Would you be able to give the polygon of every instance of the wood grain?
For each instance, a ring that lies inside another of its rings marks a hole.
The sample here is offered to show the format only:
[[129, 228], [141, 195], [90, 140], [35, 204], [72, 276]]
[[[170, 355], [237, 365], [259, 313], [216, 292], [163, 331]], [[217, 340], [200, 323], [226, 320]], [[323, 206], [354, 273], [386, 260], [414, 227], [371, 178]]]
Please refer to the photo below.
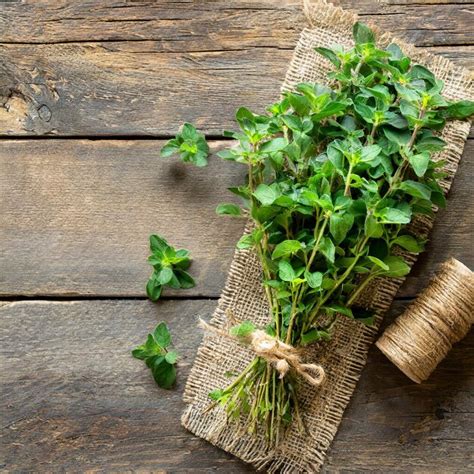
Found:
[[[237, 49], [251, 47], [292, 48], [305, 20], [300, 0], [228, 1], [215, 1], [185, 2], [163, 1], [158, 2], [142, 1], [133, 3], [114, 0], [106, 2], [86, 1], [72, 3], [48, 1], [39, 3], [31, 0], [3, 4], [0, 11], [0, 23], [3, 33], [1, 43], [20, 43], [41, 44], [104, 41], [158, 41], [163, 51], [180, 51]], [[473, 40], [473, 33], [470, 27], [470, 16], [474, 12], [471, 1], [452, 2], [439, 0], [409, 1], [336, 0], [332, 2], [357, 12], [364, 21], [376, 21], [381, 27], [398, 33], [420, 46], [471, 44]]]
[[[212, 157], [208, 168], [200, 169], [182, 164], [177, 159], [161, 160], [158, 152], [164, 142], [152, 140], [141, 141], [41, 140], [9, 140], [4, 143], [0, 157], [0, 211], [4, 223], [0, 229], [2, 252], [0, 256], [0, 296], [26, 296], [69, 295], [92, 296], [144, 296], [144, 285], [151, 270], [146, 262], [149, 234], [155, 232], [162, 234], [177, 246], [189, 249], [194, 259], [191, 269], [198, 283], [196, 289], [176, 292], [168, 291], [168, 295], [217, 297], [223, 287], [236, 243], [243, 229], [243, 220], [216, 216], [214, 211], [217, 203], [234, 200], [226, 188], [240, 183], [244, 176], [244, 168]], [[473, 228], [473, 206], [470, 184], [474, 178], [474, 167], [470, 158], [474, 149], [474, 141], [470, 140], [450, 194], [448, 209], [441, 211], [426, 253], [422, 255], [399, 295], [412, 296], [425, 286], [436, 266], [450, 256], [456, 257], [469, 266], [474, 266], [474, 257], [471, 239]], [[223, 146], [223, 142], [212, 142], [213, 151]]]
[[[0, 460], [2, 470], [9, 472], [78, 472], [102, 470], [118, 472], [132, 471], [209, 472], [252, 472], [246, 465], [181, 429], [179, 421], [183, 405], [180, 397], [201, 336], [200, 331], [194, 330], [197, 315], [208, 316], [214, 308], [216, 302], [198, 301], [167, 301], [154, 305], [148, 302], [106, 300], [59, 302], [37, 301], [7, 303], [0, 307], [1, 394], [0, 409], [2, 425]], [[474, 334], [470, 333], [448, 356], [427, 383], [418, 386], [411, 382], [375, 348], [370, 353], [368, 364], [330, 452], [325, 472], [454, 472], [469, 472], [474, 466], [469, 444], [474, 436], [473, 392], [474, 388]], [[177, 388], [171, 392], [157, 388], [143, 363], [131, 358], [129, 352], [161, 319], [168, 322], [175, 336], [176, 346], [182, 355]], [[399, 302], [392, 310], [392, 316], [402, 310]]]
[[[234, 111], [243, 104], [260, 111], [278, 97], [279, 89], [300, 30], [305, 23], [300, 2], [181, 2], [149, 2], [133, 4], [115, 1], [105, 4], [94, 2], [65, 3], [29, 2], [2, 3], [0, 20], [3, 33], [0, 49], [0, 135], [147, 135], [160, 136], [173, 134], [184, 121], [194, 121], [208, 134], [215, 135], [232, 126]], [[379, 3], [365, 0], [356, 5], [363, 20], [372, 21], [420, 46], [429, 47], [467, 66], [472, 66], [472, 55], [468, 54], [474, 35], [471, 27], [472, 5], [433, 3], [428, 7], [422, 3], [405, 4]], [[343, 6], [354, 6], [354, 2], [342, 1]]]
[[164, 142], [152, 141], [27, 140], [6, 142], [0, 155], [2, 210], [2, 242], [0, 294], [39, 295], [87, 295], [144, 296], [144, 286], [152, 269], [145, 259], [149, 254], [148, 235], [158, 232], [176, 247], [189, 249], [194, 261], [191, 270], [198, 283], [197, 287], [188, 291], [178, 291], [181, 296], [217, 296], [223, 286], [235, 245], [243, 229], [243, 220], [216, 216], [215, 209], [219, 202], [234, 200], [226, 188], [243, 179], [244, 169], [239, 165], [226, 164], [214, 157], [209, 167], [202, 169], [185, 165], [174, 159], [164, 160], [159, 157], [159, 151]]

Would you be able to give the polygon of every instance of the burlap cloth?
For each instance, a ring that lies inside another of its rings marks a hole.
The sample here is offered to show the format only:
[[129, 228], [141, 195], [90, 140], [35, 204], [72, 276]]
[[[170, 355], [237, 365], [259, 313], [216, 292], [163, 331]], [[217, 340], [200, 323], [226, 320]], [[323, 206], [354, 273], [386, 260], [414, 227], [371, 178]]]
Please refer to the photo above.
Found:
[[[311, 348], [307, 362], [319, 363], [326, 369], [327, 379], [322, 387], [315, 388], [303, 383], [299, 386], [300, 404], [309, 433], [303, 435], [292, 429], [277, 449], [269, 452], [264, 441], [242, 433], [237, 422], [226, 426], [224, 412], [219, 407], [205, 412], [209, 404], [208, 392], [230, 384], [225, 372], [242, 370], [254, 356], [249, 350], [227, 339], [209, 334], [205, 335], [187, 383], [184, 396], [187, 406], [182, 417], [183, 426], [200, 437], [254, 465], [272, 472], [317, 472], [323, 463], [326, 452], [337, 431], [339, 424], [365, 364], [368, 350], [374, 338], [383, 315], [390, 306], [403, 279], [379, 279], [362, 296], [363, 302], [378, 313], [377, 323], [373, 329], [341, 316], [331, 342]], [[352, 47], [352, 26], [358, 16], [320, 0], [307, 7], [307, 15], [310, 27], [303, 29], [281, 90], [290, 90], [299, 82], [326, 82], [326, 73], [333, 67], [312, 49], [316, 46], [329, 46], [336, 44]], [[237, 320], [252, 320], [258, 325], [266, 323], [270, 316], [262, 289], [260, 264], [254, 254], [249, 251], [236, 251], [226, 285], [210, 323], [221, 328], [226, 322], [225, 310], [230, 307]], [[450, 99], [473, 99], [473, 85], [469, 72], [452, 64], [448, 59], [433, 55], [397, 39], [393, 39], [389, 34], [376, 31], [379, 44], [387, 45], [394, 40], [414, 61], [424, 64], [445, 82], [444, 96]], [[448, 145], [438, 158], [447, 160], [446, 169], [448, 175], [441, 184], [447, 192], [456, 171], [470, 127], [469, 123], [456, 121], [448, 124], [442, 134]], [[434, 220], [424, 217], [411, 224], [411, 231], [415, 235], [427, 237]], [[412, 265], [417, 256], [403, 253]]]

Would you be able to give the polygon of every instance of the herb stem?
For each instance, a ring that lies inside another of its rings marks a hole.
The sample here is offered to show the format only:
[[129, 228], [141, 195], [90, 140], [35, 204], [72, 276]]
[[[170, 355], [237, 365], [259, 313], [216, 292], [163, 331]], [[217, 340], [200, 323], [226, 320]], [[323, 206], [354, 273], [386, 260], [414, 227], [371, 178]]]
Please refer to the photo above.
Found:
[[354, 164], [351, 160], [349, 163], [349, 167], [347, 177], [346, 175], [344, 194], [346, 196], [351, 196], [350, 185], [352, 178], [352, 173], [354, 165]]
[[[324, 231], [326, 227], [329, 220], [329, 215], [325, 215], [323, 221], [321, 228], [319, 230], [318, 236], [313, 248], [306, 268], [307, 268], [308, 272], [310, 268], [317, 253], [318, 252], [320, 243], [324, 234]], [[315, 230], [315, 235], [317, 231], [317, 225], [316, 223]]]

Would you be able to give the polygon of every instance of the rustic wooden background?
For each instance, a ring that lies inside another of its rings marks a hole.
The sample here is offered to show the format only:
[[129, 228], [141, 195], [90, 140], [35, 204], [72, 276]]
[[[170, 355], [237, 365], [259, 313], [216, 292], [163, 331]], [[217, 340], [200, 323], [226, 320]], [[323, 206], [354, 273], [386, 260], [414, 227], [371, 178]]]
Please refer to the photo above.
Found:
[[[0, 2], [0, 121], [1, 247], [0, 264], [1, 436], [0, 469], [7, 472], [86, 471], [252, 472], [249, 467], [180, 428], [182, 390], [200, 340], [195, 317], [211, 315], [224, 282], [235, 244], [242, 230], [242, 223], [214, 216], [215, 204], [228, 198], [225, 189], [240, 178], [242, 169], [214, 159], [203, 171], [157, 157], [164, 140], [175, 133], [183, 121], [195, 122], [209, 137], [214, 151], [223, 145], [217, 138], [222, 129], [233, 128], [233, 111], [242, 104], [259, 111], [276, 97], [304, 19], [299, 1], [95, 1], [29, 0]], [[418, 386], [409, 381], [374, 348], [324, 467], [326, 472], [474, 472], [474, 336], [470, 335], [454, 349], [428, 382]], [[473, 67], [473, 2], [440, 0], [342, 0], [342, 6], [356, 8], [363, 18], [467, 67]], [[469, 141], [445, 211], [441, 211], [429, 246], [400, 292], [387, 321], [394, 317], [424, 287], [437, 264], [451, 255], [474, 267], [472, 186], [474, 139]], [[150, 270], [146, 263], [148, 234], [160, 232], [175, 244], [192, 250], [197, 288], [179, 293], [168, 291], [166, 299], [155, 305], [145, 299], [144, 286]], [[160, 319], [169, 322], [182, 358], [176, 391], [159, 390], [142, 363], [131, 358], [130, 351]]]

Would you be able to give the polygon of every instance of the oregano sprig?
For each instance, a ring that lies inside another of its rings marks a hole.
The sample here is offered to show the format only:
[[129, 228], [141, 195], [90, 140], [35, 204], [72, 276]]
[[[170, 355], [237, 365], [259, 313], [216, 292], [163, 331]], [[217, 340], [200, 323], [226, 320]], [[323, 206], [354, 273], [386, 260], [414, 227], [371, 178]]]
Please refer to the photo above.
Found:
[[161, 157], [168, 157], [174, 154], [179, 154], [182, 161], [185, 162], [189, 162], [199, 167], [203, 167], [207, 165], [207, 159], [209, 151], [208, 145], [203, 134], [197, 131], [193, 124], [185, 123], [177, 135], [166, 143], [161, 150]]
[[152, 333], [148, 334], [146, 342], [133, 350], [132, 353], [133, 357], [144, 361], [151, 371], [155, 381], [161, 388], [169, 389], [174, 385], [176, 378], [176, 363], [179, 356], [176, 351], [169, 349], [172, 342], [171, 335], [165, 322], [160, 322]]
[[150, 235], [150, 249], [152, 253], [148, 258], [148, 262], [153, 266], [153, 272], [146, 286], [146, 291], [149, 298], [155, 302], [159, 299], [165, 286], [175, 289], [188, 289], [195, 286], [195, 281], [187, 271], [191, 263], [188, 250], [182, 249], [177, 250], [168, 243], [164, 238], [157, 235]]

